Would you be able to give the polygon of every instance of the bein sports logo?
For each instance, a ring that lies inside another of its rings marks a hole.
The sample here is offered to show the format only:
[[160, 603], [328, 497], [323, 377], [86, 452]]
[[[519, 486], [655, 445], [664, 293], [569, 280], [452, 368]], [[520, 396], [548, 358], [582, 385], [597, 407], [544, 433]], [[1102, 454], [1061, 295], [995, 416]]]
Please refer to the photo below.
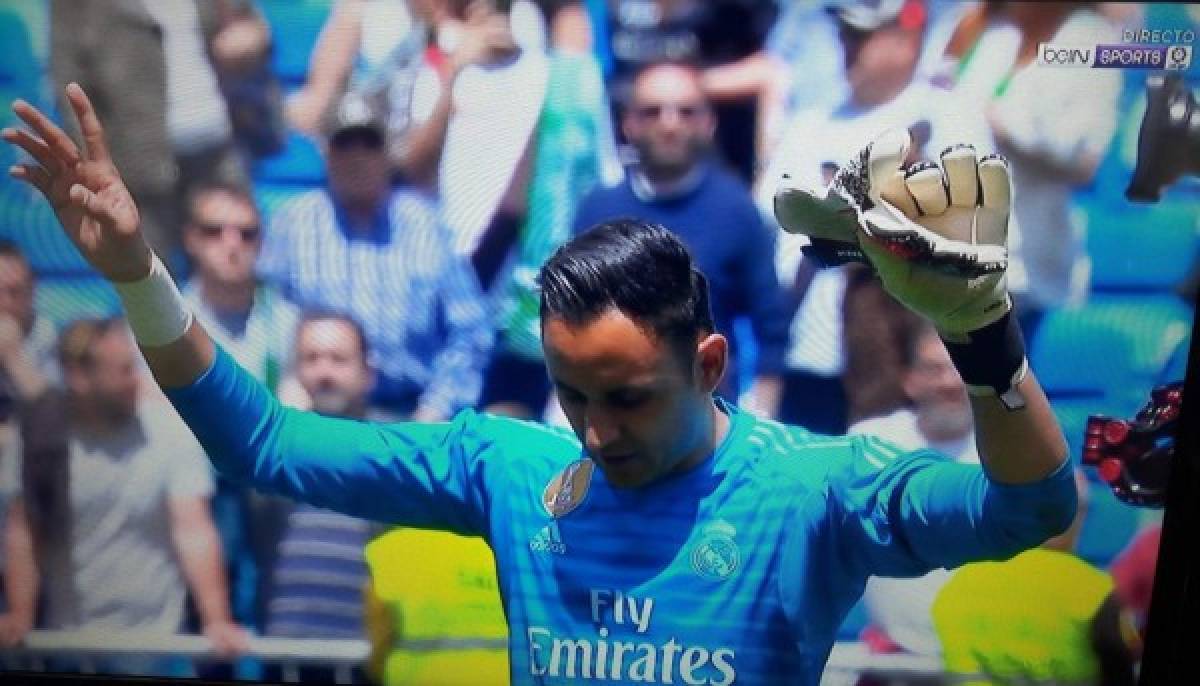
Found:
[[1191, 65], [1192, 47], [1187, 45], [1120, 44], [1087, 46], [1050, 43], [1041, 43], [1038, 48], [1037, 65], [1044, 67], [1067, 68], [1115, 68], [1183, 70]]

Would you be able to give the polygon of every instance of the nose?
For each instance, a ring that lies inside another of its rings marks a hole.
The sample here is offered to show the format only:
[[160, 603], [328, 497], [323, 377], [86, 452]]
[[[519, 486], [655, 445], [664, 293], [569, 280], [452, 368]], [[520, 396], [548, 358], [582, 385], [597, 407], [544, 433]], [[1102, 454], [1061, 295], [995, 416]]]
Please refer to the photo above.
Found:
[[619, 427], [610, 413], [593, 405], [587, 411], [584, 418], [585, 424], [585, 441], [587, 449], [591, 452], [597, 454], [602, 453], [607, 446], [613, 444], [619, 436]]

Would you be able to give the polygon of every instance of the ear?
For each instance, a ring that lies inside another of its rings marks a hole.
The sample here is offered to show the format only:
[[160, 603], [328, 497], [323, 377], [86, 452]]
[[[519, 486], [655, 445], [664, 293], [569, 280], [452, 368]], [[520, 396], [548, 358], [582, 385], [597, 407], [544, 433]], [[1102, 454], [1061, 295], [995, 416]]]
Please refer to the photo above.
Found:
[[910, 401], [914, 399], [916, 385], [914, 371], [905, 369], [900, 373], [900, 383], [902, 391]]
[[712, 333], [703, 337], [698, 343], [696, 351], [693, 375], [701, 389], [708, 393], [714, 392], [722, 380], [728, 364], [729, 348], [727, 339], [719, 333]]
[[623, 108], [621, 115], [621, 128], [623, 136], [626, 140], [631, 141], [637, 137], [638, 131], [638, 125], [632, 112], [632, 105], [626, 104]]

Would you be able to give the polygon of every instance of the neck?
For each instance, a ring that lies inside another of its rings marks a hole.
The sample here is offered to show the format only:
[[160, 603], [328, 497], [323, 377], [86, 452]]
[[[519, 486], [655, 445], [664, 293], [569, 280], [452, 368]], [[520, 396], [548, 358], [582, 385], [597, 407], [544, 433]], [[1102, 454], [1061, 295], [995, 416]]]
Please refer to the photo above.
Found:
[[213, 310], [228, 314], [241, 314], [249, 312], [253, 305], [256, 284], [253, 279], [238, 283], [225, 283], [212, 279], [201, 279], [200, 285], [202, 298]]
[[656, 191], [669, 190], [672, 185], [679, 183], [689, 176], [698, 166], [693, 164], [685, 167], [659, 167], [645, 166], [641, 167], [641, 173], [644, 178]]
[[701, 428], [703, 437], [696, 449], [681, 461], [675, 471], [680, 472], [689, 470], [699, 465], [715, 452], [730, 430], [730, 419], [728, 415], [720, 410], [714, 401], [709, 401], [705, 419], [705, 426]]
[[351, 223], [350, 230], [355, 233], [369, 233], [373, 227], [376, 215], [383, 200], [372, 200], [355, 203], [344, 203], [344, 210]]

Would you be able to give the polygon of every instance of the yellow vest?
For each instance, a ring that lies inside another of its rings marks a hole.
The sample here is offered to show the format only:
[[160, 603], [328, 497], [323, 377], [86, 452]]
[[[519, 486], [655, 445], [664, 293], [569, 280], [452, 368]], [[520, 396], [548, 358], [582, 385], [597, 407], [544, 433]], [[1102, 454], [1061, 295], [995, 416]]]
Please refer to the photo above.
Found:
[[376, 680], [388, 686], [407, 685], [460, 685], [483, 686], [509, 683], [506, 623], [500, 599], [492, 551], [482, 539], [437, 531], [401, 528], [387, 532], [367, 544], [365, 555], [372, 579], [367, 592], [367, 628], [372, 647], [371, 670]]
[[[1067, 684], [1094, 684], [1099, 679], [1099, 663], [1087, 639], [1091, 620], [1114, 586], [1111, 576], [1071, 554], [1036, 547], [1007, 561], [971, 563], [960, 568], [942, 588], [932, 607], [934, 625], [942, 646], [945, 669], [953, 675], [986, 674], [1001, 682], [1031, 680]], [[992, 682], [983, 679], [965, 683], [988, 684]]]

